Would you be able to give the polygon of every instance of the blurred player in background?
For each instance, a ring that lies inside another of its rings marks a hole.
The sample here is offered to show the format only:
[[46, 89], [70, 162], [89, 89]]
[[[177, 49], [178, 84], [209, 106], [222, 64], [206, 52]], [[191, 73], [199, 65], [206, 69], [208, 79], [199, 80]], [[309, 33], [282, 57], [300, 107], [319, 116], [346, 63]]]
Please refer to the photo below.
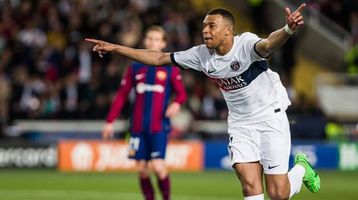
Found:
[[295, 166], [288, 172], [288, 164], [291, 145], [289, 124], [285, 110], [290, 104], [287, 93], [280, 80], [279, 75], [271, 70], [266, 59], [279, 47], [289, 39], [292, 34], [303, 26], [304, 21], [301, 13], [306, 4], [302, 4], [297, 10], [291, 13], [290, 9], [286, 7], [286, 25], [270, 34], [267, 38], [260, 38], [255, 34], [247, 32], [234, 37], [234, 16], [228, 11], [220, 8], [209, 11], [204, 20], [202, 34], [205, 44], [193, 47], [185, 51], [169, 53], [135, 49], [98, 40], [87, 39], [87, 41], [95, 43], [93, 50], [99, 52], [114, 52], [153, 66], [173, 63], [184, 68], [191, 68], [202, 72], [216, 81], [222, 92], [229, 110], [228, 124], [229, 142], [228, 148], [231, 156], [232, 166], [241, 182], [245, 200], [264, 200], [263, 174], [269, 199], [276, 200], [287, 200], [300, 191], [302, 181], [311, 192], [318, 192], [320, 188], [320, 178], [308, 161], [306, 155], [298, 154], [295, 158]]
[[[121, 82], [121, 85], [117, 93], [112, 105], [102, 132], [103, 138], [107, 139], [113, 136], [113, 122], [117, 117], [123, 107], [132, 87], [135, 89], [135, 99], [131, 119], [131, 124], [130, 128], [131, 136], [129, 142], [129, 157], [136, 160], [137, 167], [139, 175], [141, 190], [146, 200], [152, 200], [155, 198], [154, 191], [150, 178], [150, 170], [153, 170], [156, 175], [159, 188], [162, 194], [163, 200], [170, 200], [170, 181], [167, 168], [164, 161], [166, 150], [168, 134], [171, 131], [170, 118], [179, 112], [181, 106], [187, 98], [180, 71], [177, 67], [167, 66], [162, 65], [155, 68], [139, 63], [133, 63], [128, 69]], [[159, 26], [151, 26], [146, 30], [144, 41], [144, 48], [158, 52], [166, 48], [166, 34], [163, 28]], [[173, 90], [176, 95], [175, 99], [168, 105]]]

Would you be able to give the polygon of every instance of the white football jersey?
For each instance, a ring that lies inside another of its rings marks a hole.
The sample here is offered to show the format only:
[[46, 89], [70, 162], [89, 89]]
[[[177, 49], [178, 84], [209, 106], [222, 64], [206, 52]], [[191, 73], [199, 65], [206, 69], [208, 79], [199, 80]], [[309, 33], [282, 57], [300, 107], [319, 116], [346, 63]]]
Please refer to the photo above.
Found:
[[226, 101], [229, 112], [228, 122], [229, 128], [229, 133], [233, 133], [231, 128], [237, 126], [265, 121], [273, 115], [275, 109], [281, 109], [283, 112], [290, 104], [286, 90], [281, 82], [278, 74], [270, 70], [266, 59], [261, 57], [255, 50], [255, 45], [260, 39], [258, 36], [252, 33], [247, 32], [234, 37], [234, 43], [232, 48], [226, 55], [222, 56], [216, 54], [214, 49], [209, 49], [204, 45], [196, 46], [184, 51], [172, 53], [171, 56], [172, 62], [183, 68], [190, 68], [201, 71], [214, 80], [220, 88]]

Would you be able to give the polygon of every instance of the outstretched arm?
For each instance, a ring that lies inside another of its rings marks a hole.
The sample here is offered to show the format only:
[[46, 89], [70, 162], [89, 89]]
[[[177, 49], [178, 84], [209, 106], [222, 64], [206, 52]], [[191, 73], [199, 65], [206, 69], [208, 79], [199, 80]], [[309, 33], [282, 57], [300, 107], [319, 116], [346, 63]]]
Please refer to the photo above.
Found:
[[303, 16], [302, 15], [302, 11], [306, 4], [302, 4], [297, 10], [292, 13], [288, 7], [287, 6], [285, 10], [286, 12], [286, 26], [271, 33], [268, 37], [268, 38], [262, 40], [257, 43], [255, 47], [257, 52], [263, 57], [266, 57], [270, 55], [274, 50], [282, 45], [293, 33], [303, 26], [304, 22]]
[[103, 52], [111, 52], [119, 54], [127, 57], [138, 62], [148, 65], [157, 66], [172, 64], [170, 59], [170, 55], [171, 54], [158, 51], [151, 50], [137, 49], [132, 48], [107, 42], [101, 40], [93, 39], [86, 38], [85, 41], [90, 42], [95, 44], [94, 48], [93, 46], [93, 51], [98, 52], [101, 57]]

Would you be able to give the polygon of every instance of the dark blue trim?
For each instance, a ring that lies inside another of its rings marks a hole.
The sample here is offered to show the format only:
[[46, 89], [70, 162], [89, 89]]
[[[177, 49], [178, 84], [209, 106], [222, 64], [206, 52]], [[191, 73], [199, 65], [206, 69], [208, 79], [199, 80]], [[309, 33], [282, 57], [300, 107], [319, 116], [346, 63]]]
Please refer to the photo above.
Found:
[[254, 50], [257, 55], [263, 58], [267, 58], [271, 56], [272, 55], [269, 55], [265, 57], [260, 54], [256, 49], [256, 44], [262, 40], [261, 38], [260, 40], [255, 43], [254, 46]]
[[181, 69], [186, 69], [180, 65], [176, 62], [174, 57], [174, 53], [170, 53], [170, 57], [172, 64], [173, 64], [177, 66]]
[[256, 61], [252, 63], [246, 71], [245, 71], [240, 75], [242, 79], [244, 79], [247, 84], [249, 84], [255, 79], [263, 72], [267, 70], [269, 68], [269, 64], [268, 64], [267, 60], [262, 60], [260, 61]]

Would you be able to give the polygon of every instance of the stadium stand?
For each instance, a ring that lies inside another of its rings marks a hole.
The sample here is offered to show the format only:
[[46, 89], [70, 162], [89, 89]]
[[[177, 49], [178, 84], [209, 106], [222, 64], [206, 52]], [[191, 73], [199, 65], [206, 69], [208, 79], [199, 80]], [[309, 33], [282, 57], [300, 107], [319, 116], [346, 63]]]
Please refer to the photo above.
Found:
[[[162, 24], [169, 33], [167, 51], [182, 50], [192, 45], [201, 44], [201, 24], [196, 22], [201, 20], [209, 8], [218, 6], [233, 8], [235, 16], [239, 19], [237, 32], [254, 31], [261, 25], [255, 23], [253, 9], [263, 9], [263, 13], [274, 13], [273, 18], [282, 12], [277, 11], [287, 2], [277, 0], [270, 3], [254, 4], [258, 1], [239, 1], [235, 4], [231, 1], [176, 1], [172, 0], [124, 1], [86, 1], [74, 0], [43, 1], [27, 0], [25, 1], [0, 1], [1, 14], [0, 23], [0, 120], [2, 136], [13, 135], [24, 120], [99, 120], [104, 118], [125, 68], [130, 61], [120, 56], [106, 55], [103, 60], [92, 54], [88, 45], [83, 42], [83, 38], [94, 36], [110, 41], [138, 47], [142, 30], [153, 24]], [[341, 71], [345, 70], [344, 54], [350, 47], [349, 38], [356, 38], [357, 30], [355, 1], [335, 1], [331, 4], [313, 0], [308, 2], [309, 7], [308, 18], [308, 27], [299, 36], [295, 37], [278, 53], [271, 58], [272, 65], [279, 72], [287, 87], [293, 103], [290, 113], [296, 120], [307, 115], [323, 123], [302, 122], [295, 125], [304, 127], [293, 128], [293, 137], [308, 138], [314, 129], [325, 130], [327, 113], [320, 110], [316, 93], [314, 81], [317, 74], [323, 71]], [[226, 134], [225, 121], [227, 114], [227, 109], [220, 93], [210, 80], [193, 71], [183, 71], [184, 82], [188, 92], [189, 99], [178, 122], [178, 137], [192, 137], [180, 134], [192, 132], [212, 132]], [[312, 40], [305, 38], [329, 38], [315, 42], [325, 43], [328, 47], [318, 51], [312, 47]], [[278, 20], [273, 20], [262, 30], [257, 30], [264, 35], [277, 26]], [[328, 42], [332, 34], [342, 39], [338, 49], [334, 39]], [[215, 120], [218, 125], [214, 128], [202, 123], [208, 120]], [[344, 15], [337, 18], [337, 6], [343, 10], [350, 8]], [[317, 23], [317, 19], [323, 32], [315, 32], [313, 28]], [[121, 119], [126, 119], [130, 113], [128, 109], [121, 115]], [[329, 27], [344, 27], [331, 30], [322, 28], [327, 22]], [[326, 138], [325, 134], [320, 132], [314, 138]], [[319, 52], [316, 60], [311, 57], [313, 51]], [[198, 126], [192, 127], [192, 121], [201, 120]], [[326, 18], [335, 20], [339, 25], [332, 25]], [[338, 53], [330, 51], [331, 56], [324, 53], [328, 50], [335, 49]], [[302, 50], [298, 52], [291, 51], [295, 46]], [[319, 37], [324, 33], [327, 37]]]

